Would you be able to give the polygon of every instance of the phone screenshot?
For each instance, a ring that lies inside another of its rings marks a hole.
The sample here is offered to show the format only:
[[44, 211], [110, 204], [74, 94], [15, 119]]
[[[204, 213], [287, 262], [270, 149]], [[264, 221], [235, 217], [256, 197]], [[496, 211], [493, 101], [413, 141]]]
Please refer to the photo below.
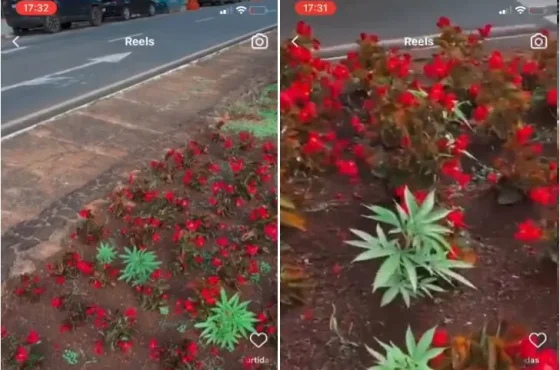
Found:
[[488, 370], [558, 370], [558, 3], [554, 0], [456, 3], [452, 1], [296, 1], [281, 2], [280, 129], [280, 198], [281, 212], [280, 297], [281, 369]]
[[1, 263], [2, 286], [1, 369], [26, 370], [37, 369], [210, 370], [278, 369], [278, 258], [278, 145], [278, 9], [276, 0], [3, 0], [1, 4], [1, 164], [2, 168]]

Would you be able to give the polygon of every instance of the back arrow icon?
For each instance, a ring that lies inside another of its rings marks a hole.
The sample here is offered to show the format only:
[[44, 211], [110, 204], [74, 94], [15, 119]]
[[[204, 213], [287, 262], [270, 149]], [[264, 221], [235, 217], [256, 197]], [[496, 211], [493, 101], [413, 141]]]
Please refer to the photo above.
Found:
[[300, 36], [295, 36], [291, 41], [292, 44], [296, 46], [300, 46], [296, 43], [296, 41], [299, 37]]
[[12, 41], [12, 42], [17, 48], [21, 47], [16, 43], [18, 42], [16, 42], [19, 37], [20, 36], [16, 36]]

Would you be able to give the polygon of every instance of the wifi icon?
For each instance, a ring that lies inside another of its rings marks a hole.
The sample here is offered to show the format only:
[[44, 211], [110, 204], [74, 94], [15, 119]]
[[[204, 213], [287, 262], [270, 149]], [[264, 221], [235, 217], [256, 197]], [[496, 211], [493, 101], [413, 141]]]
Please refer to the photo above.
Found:
[[518, 14], [523, 14], [527, 8], [523, 6], [518, 6], [514, 8]]
[[247, 8], [243, 6], [238, 6], [235, 8], [238, 13], [240, 14], [244, 14], [246, 12]]

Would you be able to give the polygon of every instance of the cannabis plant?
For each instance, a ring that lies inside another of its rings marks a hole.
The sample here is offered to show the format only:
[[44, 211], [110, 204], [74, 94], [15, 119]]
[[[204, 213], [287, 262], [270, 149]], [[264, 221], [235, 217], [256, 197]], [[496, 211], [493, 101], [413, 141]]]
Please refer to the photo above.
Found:
[[233, 297], [229, 298], [223, 288], [220, 293], [220, 297], [215, 307], [211, 309], [209, 314], [205, 321], [195, 324], [195, 328], [202, 329], [200, 337], [208, 343], [230, 351], [234, 350], [240, 338], [247, 338], [247, 336], [255, 331], [254, 325], [257, 320], [254, 314], [247, 309], [249, 301], [239, 303], [239, 295], [237, 292]]
[[135, 286], [145, 284], [152, 274], [159, 266], [161, 262], [157, 260], [157, 256], [154, 252], [146, 250], [140, 250], [135, 246], [131, 248], [124, 247], [125, 253], [119, 256], [124, 262], [125, 266], [121, 273], [119, 280], [122, 280]]
[[406, 332], [405, 338], [406, 346], [406, 353], [391, 342], [387, 344], [380, 341], [376, 338], [379, 345], [386, 351], [384, 355], [366, 346], [367, 351], [376, 359], [376, 365], [366, 370], [432, 370], [428, 363], [432, 359], [438, 356], [444, 352], [446, 348], [432, 348], [432, 342], [436, 328], [435, 327], [425, 332], [417, 343], [409, 326]]
[[[355, 258], [353, 262], [364, 261], [374, 259], [384, 259], [373, 281], [373, 293], [381, 288], [385, 290], [381, 302], [381, 306], [385, 306], [399, 296], [404, 300], [405, 304], [410, 307], [411, 299], [426, 296], [432, 296], [432, 292], [443, 292], [444, 288], [438, 283], [441, 279], [452, 285], [456, 281], [475, 288], [468, 280], [454, 271], [454, 269], [471, 268], [472, 264], [462, 261], [448, 259], [447, 255], [451, 248], [446, 239], [453, 231], [441, 224], [450, 212], [449, 210], [435, 208], [435, 192], [431, 192], [420, 206], [410, 190], [406, 187], [404, 197], [406, 209], [400, 204], [396, 204], [396, 212], [379, 206], [366, 206], [373, 214], [364, 217], [378, 221], [375, 237], [361, 230], [351, 229], [350, 231], [362, 240], [345, 241], [349, 244], [366, 250]], [[388, 226], [389, 232], [385, 232], [381, 225]]]
[[117, 253], [115, 247], [105, 242], [101, 242], [97, 249], [96, 259], [98, 263], [103, 265], [110, 264], [116, 259], [117, 255]]

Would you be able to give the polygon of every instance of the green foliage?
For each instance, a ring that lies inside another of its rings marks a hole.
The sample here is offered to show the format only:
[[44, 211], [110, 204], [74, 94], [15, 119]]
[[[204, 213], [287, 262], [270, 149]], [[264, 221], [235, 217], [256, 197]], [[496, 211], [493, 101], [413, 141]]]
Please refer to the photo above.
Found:
[[263, 274], [269, 274], [272, 270], [272, 268], [270, 264], [265, 261], [259, 261], [259, 271]]
[[167, 306], [163, 306], [159, 307], [159, 313], [164, 316], [168, 316], [169, 314], [169, 307]]
[[67, 364], [70, 365], [77, 365], [79, 362], [79, 354], [73, 350], [67, 349], [62, 353], [62, 357]]
[[123, 280], [128, 283], [132, 283], [133, 286], [145, 284], [151, 275], [159, 266], [161, 262], [157, 260], [157, 256], [154, 252], [146, 250], [140, 250], [135, 246], [131, 249], [125, 246], [125, 253], [119, 256], [125, 264], [125, 266], [121, 273], [119, 280]]
[[436, 328], [435, 327], [425, 332], [417, 343], [409, 326], [405, 338], [407, 354], [392, 343], [386, 344], [376, 339], [378, 343], [385, 351], [384, 355], [366, 346], [367, 351], [376, 359], [376, 365], [367, 369], [369, 370], [431, 370], [428, 364], [429, 361], [444, 352], [446, 348], [430, 348]]
[[[385, 306], [400, 295], [409, 308], [412, 298], [431, 296], [433, 292], [441, 292], [445, 291], [437, 282], [442, 279], [451, 285], [456, 281], [474, 288], [468, 280], [452, 270], [462, 268], [472, 268], [471, 264], [462, 261], [447, 259], [450, 246], [446, 239], [452, 231], [448, 228], [440, 224], [451, 211], [435, 208], [435, 192], [431, 192], [420, 206], [410, 191], [407, 187], [404, 195], [407, 212], [401, 205], [396, 204], [397, 213], [379, 206], [366, 206], [374, 215], [364, 217], [378, 221], [375, 237], [361, 230], [349, 230], [362, 240], [345, 241], [350, 245], [366, 250], [355, 258], [354, 262], [375, 259], [384, 259], [375, 277], [373, 284], [373, 292], [381, 288], [386, 289], [381, 302], [381, 306]], [[379, 224], [384, 224], [390, 227], [387, 235]], [[395, 235], [394, 239], [389, 239], [388, 235]]]
[[105, 242], [101, 242], [97, 249], [96, 259], [99, 264], [111, 264], [117, 257], [117, 253], [115, 247]]
[[254, 323], [257, 322], [254, 314], [247, 309], [249, 301], [239, 303], [239, 294], [235, 294], [233, 297], [229, 298], [223, 288], [220, 293], [220, 298], [215, 307], [210, 310], [210, 314], [204, 322], [195, 324], [195, 328], [202, 329], [200, 336], [208, 344], [216, 345], [221, 348], [233, 351], [240, 338], [247, 338], [248, 334], [254, 332]]

